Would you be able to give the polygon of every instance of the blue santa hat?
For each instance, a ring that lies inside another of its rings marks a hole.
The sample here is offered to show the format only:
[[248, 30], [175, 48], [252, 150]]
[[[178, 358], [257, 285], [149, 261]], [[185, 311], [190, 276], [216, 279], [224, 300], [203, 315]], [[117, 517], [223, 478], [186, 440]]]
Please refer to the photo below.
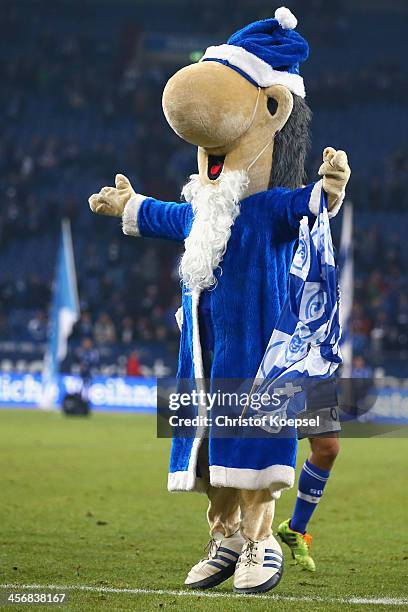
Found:
[[285, 86], [295, 94], [305, 98], [305, 91], [303, 79], [299, 73], [299, 64], [308, 58], [309, 50], [308, 44], [304, 38], [294, 30], [297, 24], [297, 18], [285, 7], [281, 7], [276, 10], [274, 18], [259, 21], [249, 24], [231, 36], [225, 45], [212, 46], [207, 49], [201, 61], [218, 61], [237, 71], [255, 85], [262, 88], [277, 84]]

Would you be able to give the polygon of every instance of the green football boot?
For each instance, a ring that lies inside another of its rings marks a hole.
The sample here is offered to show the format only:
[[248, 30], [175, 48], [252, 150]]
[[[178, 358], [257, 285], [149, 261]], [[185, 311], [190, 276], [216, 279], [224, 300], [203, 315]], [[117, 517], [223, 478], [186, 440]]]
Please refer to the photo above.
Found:
[[290, 528], [290, 519], [288, 519], [281, 523], [278, 528], [277, 533], [281, 540], [289, 546], [293, 558], [298, 565], [311, 572], [315, 572], [316, 568], [314, 560], [310, 555], [310, 551], [312, 542], [312, 536], [307, 533], [303, 534], [295, 531]]

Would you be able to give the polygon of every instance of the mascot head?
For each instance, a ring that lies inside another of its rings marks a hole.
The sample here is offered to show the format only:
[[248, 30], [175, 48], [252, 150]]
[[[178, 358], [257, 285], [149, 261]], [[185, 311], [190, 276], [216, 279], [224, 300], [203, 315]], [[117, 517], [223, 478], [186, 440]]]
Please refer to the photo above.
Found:
[[216, 285], [215, 272], [225, 253], [233, 224], [240, 211], [240, 202], [243, 198], [275, 186], [294, 188], [300, 187], [304, 177], [304, 163], [309, 140], [310, 111], [304, 101], [305, 93], [303, 80], [299, 73], [299, 64], [308, 58], [308, 44], [295, 30], [298, 21], [288, 9], [282, 7], [275, 12], [275, 18], [252, 23], [235, 33], [226, 44], [209, 47], [199, 63], [182, 68], [168, 82], [163, 93], [163, 110], [169, 124], [180, 137], [198, 147], [198, 175], [193, 175], [183, 190], [183, 195], [193, 206], [194, 220], [189, 236], [185, 242], [185, 250], [180, 267], [180, 274], [187, 288], [201, 290]]
[[218, 183], [232, 171], [244, 172], [248, 178], [241, 198], [276, 185], [294, 189], [303, 183], [304, 162], [309, 140], [310, 111], [304, 100], [305, 94], [303, 80], [299, 73], [299, 64], [308, 58], [308, 43], [294, 30], [298, 21], [288, 9], [282, 7], [275, 12], [275, 18], [252, 23], [232, 35], [226, 44], [209, 47], [200, 62], [181, 69], [168, 81], [163, 94], [163, 110], [169, 124], [180, 137], [198, 147], [199, 177], [202, 185]]

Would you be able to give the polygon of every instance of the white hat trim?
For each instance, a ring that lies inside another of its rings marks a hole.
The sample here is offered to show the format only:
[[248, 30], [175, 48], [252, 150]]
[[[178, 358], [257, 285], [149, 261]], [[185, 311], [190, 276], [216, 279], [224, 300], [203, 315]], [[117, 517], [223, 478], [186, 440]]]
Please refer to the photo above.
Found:
[[211, 60], [224, 60], [233, 66], [244, 72], [262, 88], [274, 85], [283, 85], [293, 93], [303, 98], [306, 96], [303, 78], [299, 75], [282, 71], [275, 70], [271, 66], [255, 55], [245, 50], [244, 48], [233, 45], [225, 44], [217, 46], [209, 46], [200, 61]]

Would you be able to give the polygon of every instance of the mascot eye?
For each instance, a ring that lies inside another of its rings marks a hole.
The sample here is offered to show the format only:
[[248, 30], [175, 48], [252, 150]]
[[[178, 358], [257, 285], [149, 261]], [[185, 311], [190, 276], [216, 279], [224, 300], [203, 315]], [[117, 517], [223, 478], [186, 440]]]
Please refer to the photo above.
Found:
[[276, 112], [278, 107], [278, 103], [274, 98], [270, 97], [269, 96], [267, 103], [267, 107], [269, 112], [272, 116], [275, 115]]

